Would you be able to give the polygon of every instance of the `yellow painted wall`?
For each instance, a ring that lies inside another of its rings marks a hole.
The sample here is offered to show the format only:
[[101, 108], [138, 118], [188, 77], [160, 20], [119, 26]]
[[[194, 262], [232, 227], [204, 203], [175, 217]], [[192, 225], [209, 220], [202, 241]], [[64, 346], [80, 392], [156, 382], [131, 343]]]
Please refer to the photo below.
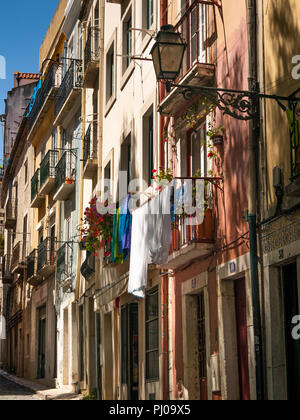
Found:
[[[264, 58], [265, 92], [269, 94], [275, 94], [287, 96], [300, 86], [299, 82], [292, 79], [292, 70], [295, 65], [292, 64], [292, 57], [300, 54], [300, 23], [299, 19], [300, 13], [300, 4], [299, 0], [263, 0], [263, 7], [264, 35]], [[266, 194], [267, 200], [267, 211], [273, 208], [276, 202], [273, 185], [273, 168], [278, 165], [282, 168], [284, 176], [284, 185], [290, 184], [290, 152], [289, 133], [286, 115], [278, 106], [276, 102], [268, 100], [266, 103], [266, 138], [267, 190]]]

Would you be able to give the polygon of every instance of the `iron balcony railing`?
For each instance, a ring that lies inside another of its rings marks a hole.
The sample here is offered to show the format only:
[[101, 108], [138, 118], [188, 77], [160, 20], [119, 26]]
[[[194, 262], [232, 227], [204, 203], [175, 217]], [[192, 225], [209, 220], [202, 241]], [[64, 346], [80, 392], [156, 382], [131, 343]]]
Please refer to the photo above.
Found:
[[71, 184], [75, 183], [76, 169], [76, 150], [68, 150], [64, 151], [62, 156], [55, 168], [55, 174], [54, 191], [56, 194], [63, 184]]
[[66, 242], [58, 249], [57, 254], [57, 262], [56, 260], [57, 268], [57, 278], [58, 284], [62, 285], [65, 281], [72, 278], [72, 272], [73, 250], [73, 243], [71, 242]]
[[[170, 251], [170, 253], [177, 251], [186, 245], [193, 243], [210, 243], [214, 242], [214, 229], [212, 203], [212, 195], [213, 187], [218, 187], [219, 179], [208, 178], [204, 179], [193, 177], [195, 178], [176, 178], [176, 182], [174, 192], [173, 202], [177, 201], [172, 212], [172, 241]], [[185, 193], [189, 190], [192, 195], [191, 200], [191, 205], [195, 210], [194, 214], [187, 214], [185, 207]], [[203, 196], [198, 197], [199, 204], [196, 200], [197, 190], [196, 183], [199, 179], [204, 183], [202, 192]], [[197, 209], [198, 217], [196, 214], [196, 208]]]
[[83, 80], [82, 71], [82, 60], [78, 60], [72, 59], [71, 63], [64, 77], [55, 97], [54, 103], [55, 111], [55, 119], [59, 113], [71, 92], [75, 88], [82, 88], [82, 78]]
[[27, 278], [29, 279], [35, 276], [36, 276], [37, 270], [37, 251], [35, 248], [30, 254], [27, 259]]
[[4, 176], [4, 171], [5, 171], [3, 167], [0, 167], [0, 178], [3, 178]]
[[56, 238], [54, 237], [48, 237], [38, 246], [37, 269], [38, 273], [42, 268], [46, 266], [50, 266], [55, 264], [56, 250]]
[[13, 249], [12, 258], [12, 270], [13, 270], [18, 267], [18, 265], [24, 262], [26, 257], [26, 243], [19, 241]]
[[40, 167], [40, 190], [49, 178], [55, 178], [55, 168], [57, 164], [58, 160], [58, 151], [54, 150], [50, 150], [46, 155], [42, 161]]
[[84, 138], [83, 151], [83, 166], [85, 166], [89, 158], [90, 159], [92, 157], [91, 154], [91, 148], [92, 150], [91, 143], [91, 125], [89, 125], [88, 129]]
[[45, 77], [41, 87], [37, 93], [37, 96], [34, 104], [29, 116], [28, 117], [29, 125], [30, 129], [31, 129], [35, 122], [37, 117], [45, 102], [52, 88], [54, 88], [56, 84], [55, 81], [55, 76], [57, 68], [57, 64], [51, 64], [51, 66]]
[[9, 198], [5, 208], [5, 216], [6, 222], [10, 221], [14, 221], [16, 220], [17, 210], [17, 200], [14, 198]]
[[95, 272], [95, 261], [96, 263], [95, 257], [92, 253], [88, 252], [87, 253], [86, 259], [82, 265], [81, 269], [81, 273], [85, 278], [86, 279], [90, 279], [88, 278], [92, 277]]
[[2, 262], [2, 276], [4, 280], [10, 280], [12, 277], [11, 271], [12, 265], [12, 256], [8, 254], [7, 254], [3, 257]]
[[34, 200], [39, 192], [39, 187], [40, 173], [40, 169], [38, 169], [35, 173], [31, 180], [31, 202]]
[[89, 63], [94, 61], [95, 62], [99, 60], [100, 58], [100, 53], [99, 55], [100, 49], [100, 37], [100, 33], [99, 29], [95, 28], [89, 28], [88, 35], [85, 47], [84, 54], [84, 58], [85, 70], [86, 72]]

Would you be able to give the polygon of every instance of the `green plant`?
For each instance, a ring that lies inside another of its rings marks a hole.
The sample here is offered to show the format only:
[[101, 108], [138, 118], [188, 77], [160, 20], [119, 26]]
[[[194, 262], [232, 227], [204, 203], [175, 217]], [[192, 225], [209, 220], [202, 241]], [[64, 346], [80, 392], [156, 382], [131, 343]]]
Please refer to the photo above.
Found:
[[93, 389], [93, 391], [91, 392], [92, 393], [83, 397], [83, 400], [97, 400], [97, 389]]
[[174, 177], [171, 169], [169, 168], [166, 170], [162, 170], [164, 169], [159, 170], [155, 170], [155, 169], [152, 171], [153, 175], [153, 180], [155, 180], [159, 185], [163, 183], [165, 181], [171, 182], [172, 181]]

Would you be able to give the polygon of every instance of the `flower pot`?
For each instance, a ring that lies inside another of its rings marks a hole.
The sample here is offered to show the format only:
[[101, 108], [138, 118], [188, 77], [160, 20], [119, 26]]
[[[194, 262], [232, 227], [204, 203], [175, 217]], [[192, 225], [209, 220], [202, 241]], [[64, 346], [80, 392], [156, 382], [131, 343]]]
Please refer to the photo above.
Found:
[[74, 182], [74, 180], [69, 178], [66, 178], [66, 184], [73, 184]]
[[222, 145], [224, 140], [223, 135], [216, 135], [212, 137], [212, 142], [214, 146], [217, 146]]

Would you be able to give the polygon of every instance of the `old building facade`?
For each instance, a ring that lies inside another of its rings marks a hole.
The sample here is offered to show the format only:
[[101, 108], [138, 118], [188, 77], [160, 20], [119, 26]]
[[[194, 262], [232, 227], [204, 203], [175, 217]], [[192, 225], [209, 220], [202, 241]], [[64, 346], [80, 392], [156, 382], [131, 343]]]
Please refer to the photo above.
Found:
[[[0, 307], [7, 320], [7, 334], [0, 361], [7, 370], [30, 379], [107, 400], [220, 400], [299, 399], [299, 341], [291, 338], [293, 323], [300, 310], [299, 209], [299, 123], [294, 117], [298, 112], [295, 100], [259, 99], [259, 128], [254, 120], [245, 118], [248, 101], [237, 110], [233, 101], [224, 112], [224, 95], [256, 89], [262, 94], [286, 97], [299, 90], [299, 79], [293, 77], [293, 59], [298, 53], [294, 33], [300, 30], [296, 18], [289, 24], [292, 12], [299, 9], [297, 0], [290, 0], [280, 7], [276, 1], [192, 0], [61, 0], [41, 46], [38, 75], [15, 74], [15, 88], [8, 95], [5, 123], [5, 169], [1, 197], [5, 212], [4, 255], [2, 267], [3, 292]], [[151, 56], [158, 32], [178, 31], [187, 45], [176, 87], [170, 89], [156, 77]], [[151, 218], [138, 225], [138, 217], [156, 202], [165, 203], [166, 191], [170, 192], [171, 219], [155, 218], [161, 230], [152, 225], [154, 239], [149, 237]], [[194, 203], [200, 190], [202, 207], [195, 220], [186, 210], [183, 196], [189, 189]], [[203, 94], [186, 95], [190, 87], [224, 89], [217, 98]], [[16, 100], [26, 110], [12, 139], [12, 133]], [[282, 35], [283, 49], [274, 37], [283, 24], [291, 31]], [[178, 214], [172, 207], [179, 196], [184, 211]], [[100, 213], [100, 201], [103, 207], [115, 210], [109, 217]], [[157, 181], [162, 179], [173, 182], [163, 190]], [[84, 223], [88, 218], [94, 219], [95, 227]], [[160, 245], [160, 258], [151, 251]], [[144, 283], [132, 286], [142, 274]]]

